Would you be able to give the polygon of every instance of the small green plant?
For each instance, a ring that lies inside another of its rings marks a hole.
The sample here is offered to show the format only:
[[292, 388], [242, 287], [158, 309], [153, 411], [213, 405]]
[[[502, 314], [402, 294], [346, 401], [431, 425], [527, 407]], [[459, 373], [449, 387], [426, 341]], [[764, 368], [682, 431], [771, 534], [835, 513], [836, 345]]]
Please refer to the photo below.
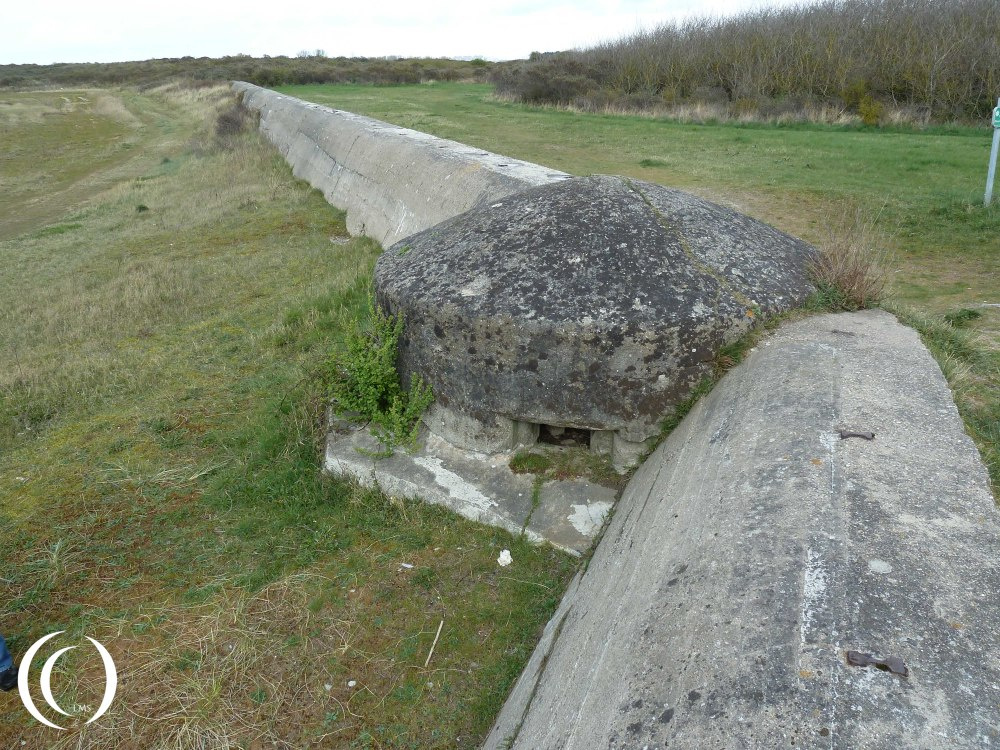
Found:
[[370, 422], [373, 435], [389, 449], [402, 444], [415, 444], [419, 418], [434, 399], [431, 389], [418, 374], [412, 374], [408, 390], [402, 388], [396, 366], [398, 341], [403, 327], [403, 318], [385, 311], [370, 294], [367, 324], [359, 319], [348, 333], [345, 350], [334, 354], [331, 360], [332, 377], [330, 391], [336, 411], [341, 414], [354, 414]]
[[510, 459], [508, 466], [514, 474], [533, 474], [536, 478], [536, 484], [534, 489], [533, 502], [537, 503], [541, 484], [549, 480], [562, 481], [578, 478], [585, 478], [597, 484], [619, 489], [623, 486], [623, 477], [615, 471], [608, 456], [597, 454], [585, 447], [568, 447], [539, 444], [519, 451]]
[[542, 455], [525, 451], [521, 451], [512, 458], [509, 464], [512, 471], [517, 474], [531, 473], [532, 474], [540, 474], [545, 472], [551, 468], [553, 462], [550, 456]]
[[[717, 381], [718, 377], [705, 377], [694, 387], [686, 398], [675, 405], [672, 411], [666, 416], [661, 424], [660, 441], [666, 438], [672, 431], [676, 429], [701, 398], [711, 392]], [[738, 359], [732, 365], [738, 364]], [[739, 356], [742, 358], [742, 352]]]

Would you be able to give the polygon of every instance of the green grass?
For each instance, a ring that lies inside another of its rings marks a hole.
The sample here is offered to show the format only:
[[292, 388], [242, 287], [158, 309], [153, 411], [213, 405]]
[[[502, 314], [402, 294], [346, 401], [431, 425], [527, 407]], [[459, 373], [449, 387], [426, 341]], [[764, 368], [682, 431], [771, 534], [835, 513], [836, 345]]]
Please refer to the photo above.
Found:
[[[564, 109], [532, 107], [495, 99], [488, 85], [451, 83], [378, 89], [349, 85], [284, 87], [283, 93], [348, 110], [577, 174], [621, 174], [684, 189], [734, 207], [823, 247], [860, 215], [888, 251], [891, 304], [903, 317], [940, 323], [961, 309], [977, 309], [983, 316], [965, 321], [968, 347], [950, 350], [949, 360], [941, 360], [947, 374], [957, 361], [964, 380], [951, 379], [959, 407], [991, 470], [995, 490], [1000, 488], [1000, 463], [994, 457], [1000, 449], [996, 405], [1000, 400], [1000, 307], [975, 307], [983, 303], [1000, 303], [1000, 201], [985, 209], [982, 202], [991, 133], [985, 128], [939, 127], [920, 130], [810, 124], [710, 123], [675, 122], [651, 117], [573, 112]], [[925, 332], [925, 340], [940, 358], [943, 350]]]
[[531, 447], [520, 450], [509, 460], [509, 466], [515, 474], [533, 474], [541, 481], [558, 481], [581, 478], [619, 490], [623, 488], [627, 478], [617, 473], [611, 463], [610, 457], [597, 454], [585, 447], [564, 446], [539, 443]]
[[[0, 125], [15, 144], [17, 170], [4, 171], [0, 216], [18, 221], [0, 234], [0, 516], [3, 631], [18, 654], [40, 635], [60, 628], [98, 638], [111, 649], [123, 676], [118, 699], [104, 720], [57, 736], [33, 724], [15, 699], [0, 706], [0, 745], [36, 747], [252, 747], [255, 741], [302, 747], [477, 747], [576, 566], [567, 556], [421, 504], [402, 503], [319, 474], [324, 412], [323, 363], [365, 306], [376, 244], [346, 237], [344, 220], [251, 133], [217, 142], [211, 119], [228, 104], [222, 91], [173, 89], [101, 93], [102, 107], [49, 115], [70, 92], [4, 94]], [[434, 85], [401, 88], [317, 87], [293, 93], [577, 173], [620, 173], [692, 189], [820, 243], [838, 219], [868, 206], [895, 253], [895, 311], [921, 331], [944, 368], [996, 480], [999, 475], [998, 309], [973, 306], [996, 298], [997, 212], [975, 206], [987, 145], [978, 131], [888, 132], [852, 129], [683, 125], [635, 117], [597, 116], [494, 102], [482, 85]], [[53, 680], [60, 699], [93, 702], [98, 665], [77, 649]], [[545, 477], [584, 471], [564, 454], [521, 457], [519, 467]], [[89, 135], [74, 148], [51, 150], [75, 118]], [[494, 561], [502, 548], [511, 549], [515, 566], [501, 570]], [[742, 356], [743, 343], [722, 354], [727, 367]], [[445, 621], [430, 664], [423, 666], [440, 622]]]
[[[475, 747], [488, 727], [576, 566], [568, 556], [419, 503], [401, 503], [319, 473], [325, 402], [324, 363], [366, 305], [377, 244], [362, 238], [346, 239], [344, 216], [291, 174], [281, 158], [250, 132], [220, 143], [213, 137], [213, 115], [228, 105], [225, 91], [172, 89], [136, 94], [107, 92], [135, 117], [130, 161], [73, 166], [108, 147], [107, 140], [45, 162], [49, 141], [43, 125], [19, 136], [18, 149], [34, 153], [38, 171], [55, 174], [64, 160], [84, 184], [69, 210], [39, 210], [16, 237], [0, 241], [0, 443], [0, 577], [4, 581], [3, 633], [18, 656], [39, 636], [60, 629], [100, 639], [114, 655], [123, 682], [110, 713], [90, 727], [59, 733], [35, 725], [16, 699], [0, 705], [0, 745], [38, 747], [248, 747], [259, 741], [297, 747]], [[60, 701], [95, 704], [99, 665], [81, 648], [65, 656], [54, 682]], [[494, 562], [501, 548], [512, 549], [515, 567], [501, 570]], [[423, 667], [440, 621], [445, 622], [430, 665]], [[24, 180], [38, 179], [25, 155]]]

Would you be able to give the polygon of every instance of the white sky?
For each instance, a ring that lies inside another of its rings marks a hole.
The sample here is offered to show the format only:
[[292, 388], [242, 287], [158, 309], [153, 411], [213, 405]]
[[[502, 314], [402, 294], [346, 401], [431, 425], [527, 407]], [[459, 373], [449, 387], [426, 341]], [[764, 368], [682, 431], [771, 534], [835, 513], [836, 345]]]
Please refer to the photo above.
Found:
[[159, 0], [152, 2], [112, 0], [43, 0], [39, 2], [8, 2], [0, 15], [0, 63], [103, 62], [186, 56], [217, 56], [243, 53], [253, 55], [295, 55], [299, 50], [323, 49], [330, 56], [479, 56], [495, 60], [527, 57], [531, 51], [553, 51], [582, 47], [672, 19], [701, 14], [729, 15], [751, 7], [799, 4], [799, 0], [579, 0], [430, 0], [420, 3], [397, 0], [327, 0], [321, 3], [298, 0], [242, 0], [222, 3], [211, 0]]

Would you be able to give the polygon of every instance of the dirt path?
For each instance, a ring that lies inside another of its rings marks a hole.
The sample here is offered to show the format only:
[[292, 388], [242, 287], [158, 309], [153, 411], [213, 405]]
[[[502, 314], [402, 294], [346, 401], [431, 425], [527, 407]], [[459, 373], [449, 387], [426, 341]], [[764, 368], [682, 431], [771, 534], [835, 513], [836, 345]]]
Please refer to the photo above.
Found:
[[85, 205], [92, 197], [125, 180], [140, 177], [150, 171], [169, 151], [171, 128], [165, 125], [166, 102], [152, 105], [149, 96], [142, 99], [129, 92], [84, 89], [75, 90], [7, 93], [0, 95], [0, 140], [5, 144], [0, 156], [0, 240], [9, 239], [51, 225]]

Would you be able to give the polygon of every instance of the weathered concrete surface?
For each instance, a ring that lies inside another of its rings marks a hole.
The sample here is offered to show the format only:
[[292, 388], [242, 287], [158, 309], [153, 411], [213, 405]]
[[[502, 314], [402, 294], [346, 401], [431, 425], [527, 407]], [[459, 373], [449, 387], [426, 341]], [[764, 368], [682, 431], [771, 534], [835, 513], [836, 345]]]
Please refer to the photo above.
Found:
[[805, 271], [812, 247], [756, 220], [678, 190], [619, 177], [599, 176], [573, 179], [531, 189], [476, 208], [398, 243], [380, 256], [375, 269], [375, 289], [381, 303], [404, 316], [405, 326], [400, 342], [400, 367], [405, 382], [414, 371], [432, 385], [438, 405], [480, 424], [480, 435], [456, 418], [460, 428], [441, 434], [468, 449], [487, 450], [512, 438], [511, 421], [616, 432], [616, 439], [639, 444], [657, 434], [662, 417], [711, 371], [720, 348], [742, 336], [757, 317], [791, 308], [813, 291]]
[[[1000, 745], [1000, 526], [984, 468], [963, 426], [940, 371], [915, 334], [882, 311], [813, 317], [781, 329], [719, 384], [642, 467], [627, 488], [587, 570], [567, 594], [486, 742], [485, 748], [563, 749], [628, 748], [982, 748]], [[909, 676], [847, 665], [848, 649], [903, 660]], [[875, 432], [875, 439], [839, 438], [838, 428]]]
[[329, 203], [347, 211], [347, 226], [351, 234], [372, 236], [384, 246], [463, 212], [483, 202], [493, 201], [526, 188], [567, 178], [567, 174], [363, 116], [310, 103], [244, 82], [233, 82], [233, 89], [242, 94], [245, 106], [260, 114], [260, 130], [276, 145], [293, 168], [293, 173], [321, 191]]
[[333, 474], [348, 475], [369, 486], [376, 482], [389, 496], [415, 498], [445, 506], [472, 520], [503, 528], [515, 534], [523, 533], [532, 541], [545, 542], [577, 556], [590, 549], [617, 497], [616, 490], [582, 479], [545, 482], [534, 497], [534, 475], [516, 474], [508, 468], [512, 453], [500, 453], [488, 456], [464, 451], [425, 431], [420, 437], [418, 450], [410, 453], [398, 448], [391, 456], [377, 457], [382, 445], [361, 426], [340, 421], [328, 435], [324, 469]]

